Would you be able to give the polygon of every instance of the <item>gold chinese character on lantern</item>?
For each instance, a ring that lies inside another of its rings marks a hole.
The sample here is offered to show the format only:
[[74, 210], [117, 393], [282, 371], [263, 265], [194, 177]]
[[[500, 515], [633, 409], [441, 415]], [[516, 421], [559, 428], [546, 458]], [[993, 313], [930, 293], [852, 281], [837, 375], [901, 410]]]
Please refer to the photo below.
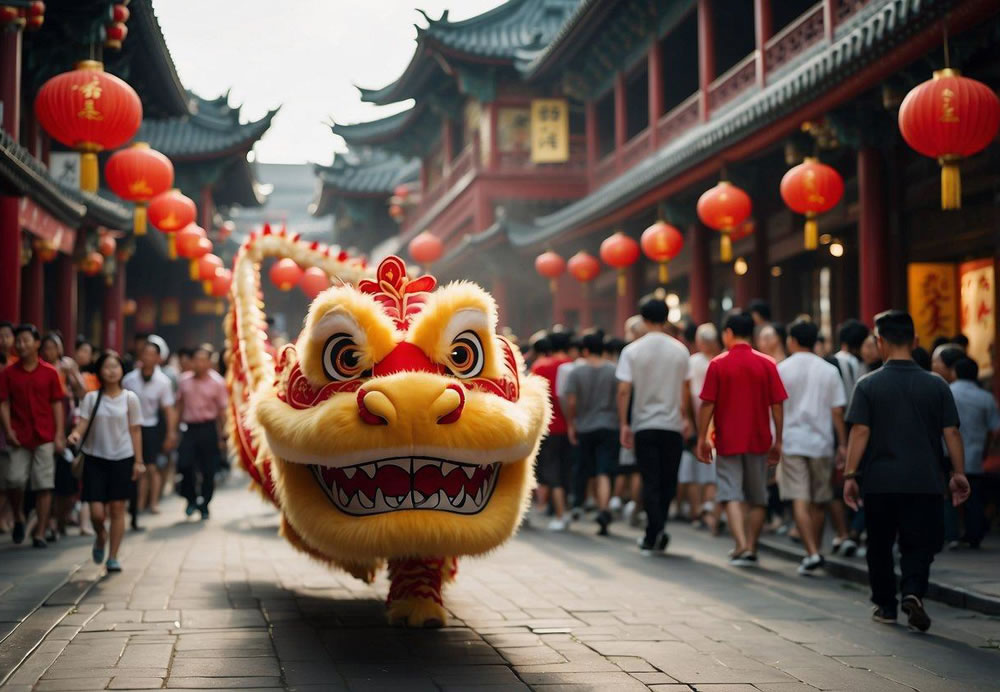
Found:
[[129, 184], [128, 188], [130, 193], [135, 196], [152, 196], [153, 192], [145, 178], [142, 178]]
[[954, 99], [955, 95], [952, 90], [946, 88], [941, 92], [942, 104], [942, 109], [940, 122], [959, 122], [959, 118], [955, 110]]
[[92, 80], [83, 84], [73, 85], [71, 89], [74, 91], [79, 91], [85, 99], [96, 100], [101, 98], [102, 90], [99, 80], [96, 76]]
[[103, 114], [95, 108], [94, 101], [91, 99], [85, 99], [83, 108], [78, 113], [78, 117], [81, 118], [91, 120], [103, 120]]
[[569, 119], [568, 104], [565, 99], [536, 99], [531, 102], [531, 160], [536, 163], [555, 163], [568, 161], [569, 156]]

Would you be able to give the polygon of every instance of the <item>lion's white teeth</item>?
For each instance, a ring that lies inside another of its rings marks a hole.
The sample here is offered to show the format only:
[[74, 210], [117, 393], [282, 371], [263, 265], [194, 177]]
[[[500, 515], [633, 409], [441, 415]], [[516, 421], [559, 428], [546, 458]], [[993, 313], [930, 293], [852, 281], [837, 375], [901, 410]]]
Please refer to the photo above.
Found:
[[464, 465], [461, 467], [468, 479], [472, 479], [475, 472], [476, 467], [469, 465]]
[[338, 487], [338, 498], [342, 506], [346, 507], [349, 504], [350, 500], [345, 492], [342, 488]]
[[347, 479], [353, 478], [356, 472], [357, 468], [355, 467], [346, 467], [342, 470]]
[[376, 464], [372, 463], [362, 465], [360, 468], [369, 479], [373, 478], [376, 472]]
[[414, 501], [415, 505], [419, 506], [425, 501], [426, 497], [424, 494], [419, 491], [415, 490], [413, 492]]
[[441, 471], [441, 475], [444, 477], [448, 477], [450, 474], [458, 465], [446, 462], [442, 462], [440, 467]]
[[465, 500], [466, 496], [464, 485], [460, 489], [458, 493], [454, 498], [450, 498], [450, 502], [452, 506], [457, 508], [462, 506]]
[[441, 497], [445, 494], [444, 490], [441, 490], [426, 498], [423, 503], [418, 505], [421, 509], [435, 509], [441, 504]]
[[367, 496], [363, 491], [359, 491], [357, 495], [358, 500], [364, 509], [373, 509], [375, 506], [375, 501]]
[[483, 489], [481, 486], [477, 491], [477, 492], [474, 498], [474, 502], [477, 507], [481, 505], [483, 497]]

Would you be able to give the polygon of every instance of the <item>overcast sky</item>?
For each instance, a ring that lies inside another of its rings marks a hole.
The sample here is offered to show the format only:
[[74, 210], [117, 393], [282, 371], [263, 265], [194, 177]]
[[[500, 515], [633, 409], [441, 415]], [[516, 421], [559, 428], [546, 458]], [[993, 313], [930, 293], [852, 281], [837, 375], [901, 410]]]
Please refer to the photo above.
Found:
[[406, 67], [415, 49], [415, 23], [426, 24], [414, 7], [419, 6], [435, 19], [450, 6], [450, 20], [468, 18], [500, 4], [502, 0], [225, 0], [154, 0], [154, 7], [183, 85], [204, 97], [214, 97], [231, 88], [230, 105], [243, 104], [243, 119], [256, 119], [277, 105], [283, 105], [271, 128], [256, 148], [258, 161], [283, 163], [330, 162], [334, 150], [343, 151], [343, 142], [325, 124], [331, 117], [343, 124], [379, 118], [402, 109], [398, 106], [379, 108], [361, 102], [354, 84], [377, 89], [396, 79]]

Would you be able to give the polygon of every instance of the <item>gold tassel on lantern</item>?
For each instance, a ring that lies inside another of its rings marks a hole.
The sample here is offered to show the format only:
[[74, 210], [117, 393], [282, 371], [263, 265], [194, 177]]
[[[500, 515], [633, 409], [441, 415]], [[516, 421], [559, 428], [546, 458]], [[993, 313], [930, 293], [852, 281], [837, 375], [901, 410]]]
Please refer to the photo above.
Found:
[[627, 281], [625, 271], [624, 269], [619, 269], [617, 277], [617, 291], [619, 296], [623, 296], [626, 295], [627, 285]]
[[669, 275], [668, 266], [667, 262], [659, 262], [659, 284], [667, 284], [669, 280]]
[[212, 281], [202, 281], [202, 285], [205, 296], [210, 296], [212, 289]]
[[945, 210], [961, 209], [961, 184], [960, 171], [957, 157], [943, 157], [938, 160], [941, 166], [941, 208]]
[[80, 183], [80, 189], [84, 191], [95, 193], [97, 192], [99, 183], [99, 173], [97, 153], [88, 151], [81, 154]]
[[732, 261], [732, 242], [728, 231], [724, 231], [720, 243], [720, 257], [721, 261], [727, 263]]
[[200, 276], [199, 263], [197, 259], [193, 259], [189, 261], [189, 275], [191, 280], [199, 280]]
[[147, 210], [145, 204], [139, 204], [134, 208], [133, 221], [133, 228], [135, 236], [144, 236], [147, 232]]
[[813, 212], [807, 212], [804, 230], [804, 248], [807, 250], [815, 250], [818, 246], [818, 223]]

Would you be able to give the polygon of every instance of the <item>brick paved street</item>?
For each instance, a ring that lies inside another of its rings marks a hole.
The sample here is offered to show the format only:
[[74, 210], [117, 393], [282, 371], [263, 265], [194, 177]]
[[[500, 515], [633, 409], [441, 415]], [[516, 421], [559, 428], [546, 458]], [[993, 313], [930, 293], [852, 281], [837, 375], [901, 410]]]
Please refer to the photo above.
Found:
[[[618, 536], [598, 540], [588, 522], [564, 536], [529, 529], [490, 559], [464, 560], [447, 600], [455, 619], [441, 631], [408, 631], [386, 627], [382, 614], [385, 580], [371, 587], [302, 558], [276, 535], [277, 515], [233, 480], [218, 496], [209, 523], [182, 521], [179, 502], [168, 502], [161, 517], [146, 517], [148, 532], [126, 536], [123, 574], [102, 579], [73, 607], [94, 567], [83, 567], [67, 585], [57, 590], [42, 578], [17, 581], [18, 569], [44, 572], [38, 551], [3, 546], [0, 607], [8, 620], [29, 594], [48, 599], [0, 645], [0, 676], [28, 655], [7, 681], [6, 690], [23, 691], [178, 688], [193, 689], [257, 688], [295, 690], [507, 690], [531, 688], [541, 690], [710, 690], [714, 692], [805, 692], [809, 690], [994, 690], [1000, 667], [1000, 619], [930, 603], [934, 626], [927, 636], [871, 623], [864, 590], [845, 581], [795, 577], [793, 564], [765, 557], [761, 570], [739, 572], [723, 565], [727, 542], [678, 528], [668, 558], [641, 558], [634, 547], [634, 532], [617, 527]], [[72, 537], [53, 550], [51, 569], [85, 563], [89, 539]], [[24, 643], [49, 631], [29, 656]]]

